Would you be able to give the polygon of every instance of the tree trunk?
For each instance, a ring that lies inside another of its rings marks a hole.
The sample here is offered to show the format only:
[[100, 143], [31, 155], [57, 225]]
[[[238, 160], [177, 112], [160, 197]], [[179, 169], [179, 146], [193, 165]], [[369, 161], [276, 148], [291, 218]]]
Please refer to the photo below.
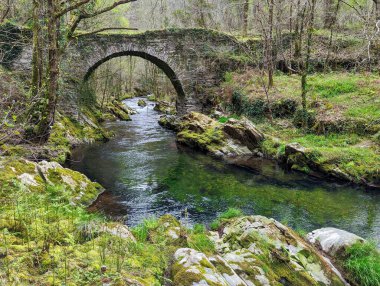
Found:
[[40, 21], [41, 13], [41, 8], [40, 1], [36, 0], [33, 0], [33, 44], [32, 73], [32, 92], [33, 96], [37, 96], [40, 92], [42, 87], [42, 80], [43, 66], [42, 60], [41, 37]]
[[294, 57], [296, 60], [301, 57], [301, 52], [302, 38], [302, 34], [301, 32], [302, 26], [300, 22], [303, 16], [301, 12], [301, 1], [299, 0], [297, 2], [296, 24], [295, 22], [295, 25], [294, 44], [295, 44], [294, 51]]
[[306, 128], [307, 124], [307, 97], [306, 99], [307, 93], [307, 78], [309, 71], [311, 53], [312, 39], [313, 32], [314, 26], [315, 8], [316, 4], [316, 0], [309, 0], [311, 1], [310, 12], [310, 18], [309, 23], [307, 29], [307, 48], [305, 62], [305, 66], [303, 72], [302, 71], [301, 84], [302, 93], [301, 95], [302, 99], [303, 117], [304, 115], [303, 122], [303, 127]]
[[47, 82], [46, 103], [42, 118], [40, 123], [39, 130], [38, 134], [42, 142], [47, 140], [49, 138], [51, 126], [54, 124], [55, 113], [57, 101], [58, 86], [59, 68], [59, 56], [58, 41], [59, 21], [56, 17], [57, 7], [57, 0], [47, 0], [48, 22], [47, 20], [48, 42], [48, 59]]
[[377, 21], [380, 20], [380, 0], [373, 0], [375, 5], [375, 16]]
[[273, 64], [274, 66], [273, 59], [273, 25], [274, 5], [274, 0], [270, 0], [269, 3], [269, 32], [268, 51], [268, 88], [273, 87], [274, 83], [273, 76], [274, 69]]
[[324, 0], [324, 28], [327, 29], [328, 29], [334, 24], [336, 15], [335, 16], [335, 11], [333, 11], [333, 4], [334, 0]]
[[243, 6], [243, 31], [242, 31], [244, 36], [247, 36], [248, 32], [248, 28], [249, 12], [249, 0], [245, 0]]

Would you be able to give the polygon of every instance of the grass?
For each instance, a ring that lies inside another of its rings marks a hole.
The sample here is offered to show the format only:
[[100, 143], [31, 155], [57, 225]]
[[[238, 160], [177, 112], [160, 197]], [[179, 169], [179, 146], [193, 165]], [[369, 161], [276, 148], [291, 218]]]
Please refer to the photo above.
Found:
[[220, 117], [218, 121], [223, 124], [227, 122], [228, 120], [233, 119], [239, 119], [240, 117], [236, 115], [232, 115], [227, 117], [224, 116]]
[[359, 79], [357, 76], [349, 76], [343, 77], [336, 75], [330, 75], [319, 74], [312, 76], [309, 80], [309, 92], [314, 95], [324, 98], [330, 98], [349, 93], [357, 92], [359, 89], [358, 83]]
[[[308, 98], [309, 108], [322, 117], [327, 115], [329, 119], [340, 118], [362, 119], [372, 121], [380, 118], [380, 99], [378, 96], [380, 93], [380, 78], [377, 74], [364, 73], [332, 72], [330, 73], [317, 73], [313, 74], [308, 77]], [[266, 95], [261, 82], [262, 75], [254, 70], [247, 70], [240, 73], [229, 73], [225, 75], [225, 82], [222, 87], [224, 92], [227, 96], [226, 100], [230, 101], [234, 91], [240, 91], [253, 101], [258, 100], [266, 101]], [[273, 102], [278, 102], [285, 99], [289, 99], [296, 100], [300, 107], [301, 93], [300, 77], [297, 75], [288, 75], [278, 72], [274, 75], [274, 86], [269, 92], [269, 99]]]
[[158, 219], [154, 217], [153, 217], [145, 219], [141, 224], [131, 229], [132, 232], [135, 237], [139, 242], [143, 242], [147, 241], [149, 233], [149, 231], [159, 226], [158, 221]]
[[211, 229], [214, 230], [218, 230], [223, 222], [224, 221], [237, 217], [240, 217], [244, 215], [244, 214], [240, 209], [234, 208], [229, 208], [228, 210], [220, 214], [217, 219], [214, 220], [210, 225]]
[[189, 247], [204, 253], [209, 254], [215, 253], [215, 247], [214, 242], [210, 240], [210, 239], [207, 235], [207, 230], [205, 226], [201, 224], [196, 224], [194, 227], [192, 232], [190, 232], [188, 239], [188, 245]]
[[346, 252], [348, 258], [344, 263], [344, 267], [349, 273], [352, 279], [357, 283], [362, 286], [376, 286], [380, 285], [380, 254], [374, 242], [367, 242], [365, 243], [357, 243], [350, 247]]

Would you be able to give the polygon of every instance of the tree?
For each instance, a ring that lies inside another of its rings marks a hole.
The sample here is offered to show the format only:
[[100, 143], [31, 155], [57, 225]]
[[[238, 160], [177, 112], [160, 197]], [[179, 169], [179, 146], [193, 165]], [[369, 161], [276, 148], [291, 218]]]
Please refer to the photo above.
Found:
[[[55, 115], [58, 98], [58, 92], [59, 86], [58, 82], [60, 73], [60, 59], [62, 54], [70, 41], [81, 35], [75, 35], [76, 30], [82, 21], [93, 18], [110, 11], [121, 5], [137, 1], [135, 0], [113, 0], [108, 4], [102, 1], [99, 6], [99, 1], [91, 0], [68, 0], [64, 1], [58, 0], [33, 0], [33, 78], [32, 91], [36, 94], [41, 94], [43, 101], [41, 113], [38, 125], [37, 136], [42, 142], [47, 140], [50, 134], [50, 129], [54, 122]], [[43, 61], [44, 56], [41, 47], [41, 38], [46, 39], [44, 45], [48, 47], [47, 63]], [[85, 33], [85, 35], [116, 28], [108, 27]], [[64, 18], [70, 18], [67, 25]], [[43, 35], [46, 29], [48, 35]]]
[[303, 124], [305, 128], [307, 124], [307, 97], [306, 99], [307, 93], [307, 77], [310, 71], [309, 72], [311, 53], [312, 43], [312, 39], [314, 27], [316, 0], [308, 0], [309, 12], [309, 19], [307, 27], [307, 34], [306, 53], [304, 65], [303, 69], [301, 73], [301, 85], [302, 91], [301, 95], [302, 99], [303, 117]]
[[249, 12], [249, 0], [245, 0], [243, 6], [243, 35], [246, 36], [247, 36], [248, 32], [248, 28]]
[[375, 14], [376, 20], [380, 20], [380, 0], [373, 0], [375, 7]]
[[11, 10], [11, 0], [6, 0], [6, 2], [5, 3], [1, 3], [0, 10], [0, 23], [4, 22], [7, 18]]
[[323, 24], [324, 28], [328, 29], [331, 28], [331, 27], [335, 21], [335, 16], [336, 16], [333, 10], [333, 8], [334, 0], [324, 0], [324, 13]]

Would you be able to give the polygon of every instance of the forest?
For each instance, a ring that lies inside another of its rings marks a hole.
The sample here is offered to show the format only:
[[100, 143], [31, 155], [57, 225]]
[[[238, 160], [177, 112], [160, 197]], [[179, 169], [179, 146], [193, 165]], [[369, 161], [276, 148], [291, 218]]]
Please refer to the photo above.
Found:
[[17, 285], [250, 286], [255, 285], [270, 286], [380, 286], [380, 0], [0, 0], [0, 285]]

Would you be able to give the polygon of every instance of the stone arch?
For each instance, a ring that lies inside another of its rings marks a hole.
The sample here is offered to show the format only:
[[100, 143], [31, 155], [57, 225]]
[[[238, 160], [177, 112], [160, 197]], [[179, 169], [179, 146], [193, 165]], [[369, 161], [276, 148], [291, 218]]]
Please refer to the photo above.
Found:
[[154, 64], [163, 71], [166, 76], [168, 77], [171, 82], [177, 93], [178, 98], [181, 99], [185, 98], [185, 92], [182, 84], [178, 77], [174, 71], [169, 65], [169, 64], [162, 60], [152, 55], [145, 52], [139, 51], [128, 50], [128, 51], [117, 52], [107, 56], [97, 62], [89, 68], [84, 77], [84, 81], [87, 81], [91, 75], [99, 66], [108, 61], [114, 58], [126, 56], [134, 56], [139, 57], [148, 61]]

